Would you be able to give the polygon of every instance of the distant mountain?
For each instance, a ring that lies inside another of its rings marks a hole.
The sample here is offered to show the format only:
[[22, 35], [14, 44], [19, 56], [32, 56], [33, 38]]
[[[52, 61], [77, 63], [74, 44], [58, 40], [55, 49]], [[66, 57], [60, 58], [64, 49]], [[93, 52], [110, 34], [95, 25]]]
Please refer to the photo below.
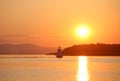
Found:
[[15, 44], [17, 45], [13, 44], [0, 44], [0, 54], [42, 54], [54, 52], [57, 50], [54, 48], [46, 47], [42, 47], [32, 44]]
[[71, 56], [69, 55], [73, 56], [77, 56], [81, 55], [86, 56], [120, 56], [120, 44], [85, 44], [83, 45], [75, 45], [71, 47], [66, 48], [62, 51], [63, 55], [66, 55]]

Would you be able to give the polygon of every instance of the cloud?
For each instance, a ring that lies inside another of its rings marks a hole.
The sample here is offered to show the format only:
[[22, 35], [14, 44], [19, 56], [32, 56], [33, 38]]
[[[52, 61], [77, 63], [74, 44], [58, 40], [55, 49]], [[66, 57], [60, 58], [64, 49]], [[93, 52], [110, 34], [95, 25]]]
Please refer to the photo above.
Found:
[[0, 37], [0, 43], [5, 42], [10, 40], [2, 39]]
[[3, 34], [5, 35], [0, 35], [0, 44], [7, 43], [24, 43], [29, 42], [27, 43], [33, 42], [33, 40], [32, 36], [23, 34]]
[[3, 34], [5, 35], [0, 35], [0, 37], [31, 37], [31, 36], [24, 34]]

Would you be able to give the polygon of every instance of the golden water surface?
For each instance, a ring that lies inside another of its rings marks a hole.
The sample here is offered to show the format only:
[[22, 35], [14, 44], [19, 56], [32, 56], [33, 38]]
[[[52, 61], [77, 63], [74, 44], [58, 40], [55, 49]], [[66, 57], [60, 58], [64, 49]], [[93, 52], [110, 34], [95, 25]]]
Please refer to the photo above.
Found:
[[88, 81], [89, 79], [89, 75], [88, 71], [87, 62], [88, 61], [86, 56], [80, 56], [82, 57], [78, 57], [78, 66], [77, 77], [77, 81]]

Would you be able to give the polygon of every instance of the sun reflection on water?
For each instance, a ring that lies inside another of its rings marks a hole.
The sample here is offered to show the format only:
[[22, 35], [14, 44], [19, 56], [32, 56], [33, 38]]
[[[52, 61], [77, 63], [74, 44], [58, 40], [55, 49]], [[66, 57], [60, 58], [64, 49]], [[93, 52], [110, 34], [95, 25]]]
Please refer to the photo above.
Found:
[[87, 57], [85, 56], [82, 56], [78, 57], [78, 64], [77, 77], [77, 81], [89, 81], [89, 77], [87, 63]]

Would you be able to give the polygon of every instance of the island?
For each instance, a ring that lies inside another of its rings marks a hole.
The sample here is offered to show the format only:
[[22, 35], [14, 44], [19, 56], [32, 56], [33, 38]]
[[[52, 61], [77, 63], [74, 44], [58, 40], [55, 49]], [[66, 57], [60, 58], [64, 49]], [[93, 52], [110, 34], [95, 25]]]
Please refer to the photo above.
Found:
[[120, 56], [120, 44], [103, 44], [97, 43], [99, 44], [88, 44], [74, 45], [70, 47], [65, 48], [62, 52], [63, 55], [66, 56]]

